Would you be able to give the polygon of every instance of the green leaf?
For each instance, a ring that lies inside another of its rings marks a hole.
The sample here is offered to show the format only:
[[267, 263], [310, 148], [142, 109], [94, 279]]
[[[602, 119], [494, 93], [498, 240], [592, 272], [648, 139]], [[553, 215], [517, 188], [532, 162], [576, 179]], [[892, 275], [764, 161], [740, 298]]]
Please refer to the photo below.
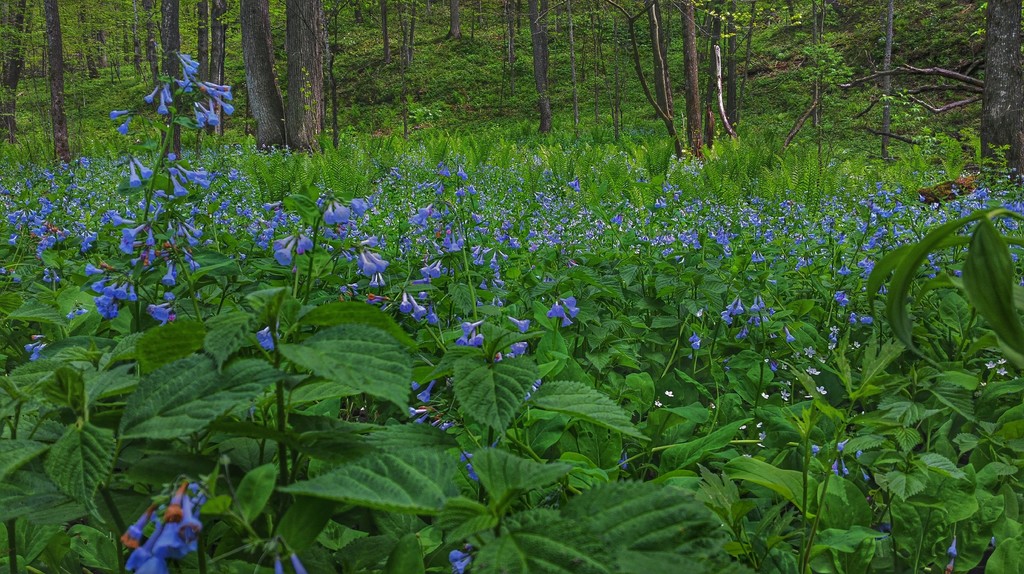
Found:
[[410, 357], [394, 338], [380, 329], [359, 325], [343, 325], [323, 330], [301, 344], [280, 344], [280, 353], [294, 364], [338, 385], [338, 396], [347, 396], [363, 393], [389, 401], [404, 410], [408, 407], [409, 393], [409, 384], [412, 379], [412, 367]]
[[136, 347], [138, 361], [143, 374], [149, 373], [166, 364], [190, 355], [202, 347], [206, 331], [202, 323], [189, 320], [180, 320], [149, 329], [139, 340]]
[[302, 217], [303, 221], [311, 226], [316, 224], [321, 216], [320, 211], [315, 202], [310, 198], [300, 194], [293, 194], [284, 198], [283, 203], [286, 208]]
[[961, 470], [951, 461], [947, 458], [937, 453], [930, 452], [919, 455], [918, 459], [930, 469], [940, 472], [942, 474], [958, 479], [966, 478], [965, 473]]
[[633, 426], [629, 414], [603, 393], [586, 384], [574, 381], [554, 381], [545, 383], [531, 398], [530, 404], [537, 408], [557, 412], [581, 419], [596, 425], [636, 438], [645, 440], [648, 438]]
[[[730, 460], [725, 466], [724, 470], [730, 478], [737, 480], [744, 480], [770, 489], [781, 495], [804, 513], [809, 509], [804, 508], [802, 497], [802, 485], [803, 475], [797, 471], [780, 469], [764, 461], [758, 459], [741, 457]], [[808, 492], [814, 494], [817, 490], [816, 481], [808, 476]]]
[[48, 305], [30, 299], [26, 301], [17, 309], [11, 312], [7, 316], [9, 320], [18, 320], [28, 323], [36, 323], [58, 325], [62, 325], [67, 322], [66, 318], [59, 313], [59, 311]]
[[14, 474], [4, 482], [0, 482], [0, 521], [6, 521], [24, 516], [29, 517], [34, 524], [61, 524], [82, 517], [86, 512], [82, 505], [74, 501], [59, 490], [49, 477], [41, 473], [23, 471]]
[[480, 355], [461, 358], [454, 366], [454, 391], [461, 407], [461, 413], [466, 417], [478, 423], [498, 431], [504, 431], [516, 414], [523, 403], [528, 389], [538, 377], [537, 368], [534, 362], [526, 357], [518, 357], [494, 363], [487, 363]]
[[451, 542], [456, 542], [466, 539], [476, 533], [492, 529], [498, 524], [498, 517], [490, 508], [473, 500], [461, 496], [448, 499], [439, 517], [438, 524], [447, 534], [447, 539]]
[[280, 489], [284, 492], [340, 502], [387, 511], [434, 515], [440, 512], [447, 498], [453, 495], [455, 462], [452, 457], [429, 451], [413, 451], [402, 455], [385, 453], [362, 457], [309, 480], [301, 481]]
[[566, 474], [572, 469], [572, 465], [557, 463], [546, 464], [522, 458], [500, 449], [488, 448], [476, 453], [472, 460], [474, 470], [493, 501], [507, 502], [512, 497], [529, 490], [550, 484]]
[[839, 552], [848, 553], [856, 552], [860, 544], [867, 540], [873, 540], [879, 538], [879, 531], [859, 525], [855, 525], [847, 529], [826, 529], [817, 534], [815, 541], [815, 545], [832, 549]]
[[281, 519], [277, 532], [292, 551], [301, 552], [311, 547], [334, 513], [334, 504], [319, 499], [302, 496], [296, 496]]
[[113, 432], [85, 422], [81, 427], [69, 426], [64, 434], [51, 448], [46, 460], [45, 467], [47, 473], [61, 491], [87, 507], [91, 507], [94, 494], [99, 486], [107, 477], [113, 464], [115, 445]]
[[47, 450], [48, 446], [40, 442], [29, 440], [17, 440], [5, 439], [0, 442], [0, 480], [2, 480], [10, 474], [26, 463]]
[[107, 532], [102, 531], [84, 524], [75, 524], [67, 532], [70, 538], [71, 550], [73, 554], [79, 557], [84, 567], [110, 572], [117, 570], [118, 558], [118, 548], [114, 538]]
[[236, 311], [211, 317], [207, 322], [208, 330], [204, 338], [203, 347], [216, 361], [218, 366], [222, 365], [229, 357], [240, 349], [253, 338], [254, 316], [241, 311]]
[[383, 450], [398, 450], [431, 449], [442, 451], [457, 447], [458, 444], [453, 436], [429, 424], [393, 424], [381, 427], [366, 435], [367, 442]]
[[611, 571], [594, 556], [600, 545], [595, 538], [580, 530], [577, 525], [558, 516], [557, 512], [549, 510], [533, 510], [520, 514], [508, 521], [506, 534], [484, 546], [473, 563], [474, 572], [480, 574], [514, 572], [548, 574], [605, 574]]
[[1016, 274], [1008, 247], [990, 219], [986, 218], [981, 220], [973, 235], [963, 267], [962, 281], [969, 300], [997, 334], [1001, 343], [1014, 351], [1008, 354], [1020, 367], [1024, 367], [1024, 330], [1015, 306], [1013, 292]]
[[212, 359], [202, 355], [193, 355], [162, 367], [144, 378], [127, 402], [120, 426], [121, 438], [150, 438], [167, 439], [180, 438], [201, 430], [219, 416], [233, 409], [241, 409], [284, 375], [263, 361], [255, 359], [241, 359], [230, 364], [219, 374]]
[[689, 492], [668, 486], [635, 482], [619, 482], [599, 485], [570, 500], [564, 507], [563, 516], [570, 520], [585, 524], [588, 531], [600, 538], [605, 547], [636, 552], [670, 552], [688, 556], [714, 553], [717, 546], [725, 541], [724, 532], [720, 528], [720, 520]]
[[1018, 574], [1024, 571], [1024, 542], [1019, 538], [1009, 538], [998, 540], [994, 551], [987, 562], [985, 569], [985, 574]]
[[750, 423], [753, 419], [741, 419], [723, 426], [704, 436], [696, 437], [684, 443], [669, 447], [663, 454], [663, 467], [668, 470], [684, 469], [698, 462], [705, 456], [716, 452], [728, 445], [744, 425]]
[[343, 324], [350, 324], [370, 326], [386, 332], [402, 344], [411, 348], [416, 348], [416, 344], [394, 319], [376, 307], [359, 302], [343, 301], [345, 302], [333, 302], [314, 307], [308, 312], [300, 317], [300, 324], [322, 327], [335, 326]]
[[401, 537], [388, 557], [384, 570], [384, 574], [421, 574], [425, 572], [422, 550], [419, 539], [416, 533], [408, 533]]
[[235, 502], [243, 520], [250, 524], [257, 518], [264, 508], [272, 495], [275, 485], [277, 469], [276, 464], [269, 463], [250, 470], [242, 479], [235, 493]]
[[923, 491], [926, 485], [925, 478], [915, 473], [909, 474], [897, 470], [893, 470], [882, 475], [884, 480], [885, 486], [895, 495], [901, 499], [905, 500]]

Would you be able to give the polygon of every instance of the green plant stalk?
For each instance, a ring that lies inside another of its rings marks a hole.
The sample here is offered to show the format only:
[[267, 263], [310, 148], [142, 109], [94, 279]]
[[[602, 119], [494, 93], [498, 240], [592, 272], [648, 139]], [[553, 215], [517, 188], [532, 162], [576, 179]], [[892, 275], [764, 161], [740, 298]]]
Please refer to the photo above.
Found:
[[18, 574], [17, 548], [16, 519], [11, 519], [5, 522], [7, 533], [9, 564], [10, 574]]
[[320, 227], [320, 220], [319, 218], [313, 228], [312, 241], [313, 246], [307, 256], [309, 260], [307, 268], [305, 291], [303, 298], [303, 304], [307, 303], [310, 295], [311, 287], [313, 282], [314, 260], [315, 262], [314, 254], [316, 250], [319, 237]]

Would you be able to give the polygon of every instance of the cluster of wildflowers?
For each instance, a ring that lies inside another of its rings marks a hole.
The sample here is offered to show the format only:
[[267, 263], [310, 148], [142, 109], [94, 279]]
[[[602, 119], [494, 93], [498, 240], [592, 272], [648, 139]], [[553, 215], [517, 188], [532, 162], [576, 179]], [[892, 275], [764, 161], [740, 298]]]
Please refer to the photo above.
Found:
[[126, 569], [141, 574], [155, 574], [168, 572], [167, 559], [179, 560], [197, 549], [198, 537], [203, 527], [200, 517], [200, 511], [207, 498], [197, 483], [183, 482], [174, 492], [168, 505], [162, 509], [151, 505], [121, 537], [122, 545], [133, 550], [126, 563]]
[[[307, 574], [307, 571], [297, 555], [294, 553], [290, 553], [289, 560], [292, 566], [293, 572], [296, 574]], [[275, 555], [274, 570], [275, 574], [285, 574], [285, 568], [280, 556], [281, 555]]]
[[579, 311], [577, 306], [575, 297], [571, 296], [559, 300], [554, 303], [547, 313], [547, 318], [562, 318], [561, 326], [565, 327], [574, 323], [571, 319], [576, 317]]

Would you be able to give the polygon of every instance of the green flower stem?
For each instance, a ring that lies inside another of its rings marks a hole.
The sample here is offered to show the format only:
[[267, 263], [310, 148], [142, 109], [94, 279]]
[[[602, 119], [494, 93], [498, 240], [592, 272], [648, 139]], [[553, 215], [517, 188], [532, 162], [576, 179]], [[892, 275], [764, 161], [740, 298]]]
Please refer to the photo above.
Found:
[[4, 523], [7, 531], [7, 535], [9, 558], [9, 562], [10, 574], [19, 574], [17, 556], [17, 547], [16, 524], [16, 519], [10, 519]]

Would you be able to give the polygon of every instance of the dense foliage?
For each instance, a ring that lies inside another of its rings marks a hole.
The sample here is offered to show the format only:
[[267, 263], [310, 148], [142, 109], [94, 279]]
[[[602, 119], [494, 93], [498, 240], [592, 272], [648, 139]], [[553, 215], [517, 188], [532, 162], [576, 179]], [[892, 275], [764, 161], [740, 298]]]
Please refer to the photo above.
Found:
[[[206, 96], [230, 102], [230, 89], [187, 76], [172, 95], [157, 89], [148, 99], [158, 112], [113, 112], [114, 124], [145, 137], [131, 158], [83, 160], [51, 169], [26, 165], [3, 180], [0, 285], [0, 507], [6, 563], [38, 571], [217, 571], [403, 572], [841, 572], [966, 571], [986, 561], [986, 573], [1021, 571], [1022, 379], [1016, 378], [1021, 357], [1019, 269], [1002, 233], [1014, 233], [1024, 205], [1012, 195], [986, 190], [941, 206], [922, 205], [913, 194], [850, 179], [844, 193], [790, 199], [709, 188], [708, 165], [671, 161], [665, 176], [611, 155], [588, 173], [572, 149], [517, 150], [481, 140], [472, 145], [404, 147], [389, 139], [350, 143], [316, 156], [225, 147], [174, 158], [168, 151], [169, 124], [195, 128], [209, 120]], [[890, 295], [872, 301], [891, 273]], [[195, 114], [178, 114], [200, 92]]]

